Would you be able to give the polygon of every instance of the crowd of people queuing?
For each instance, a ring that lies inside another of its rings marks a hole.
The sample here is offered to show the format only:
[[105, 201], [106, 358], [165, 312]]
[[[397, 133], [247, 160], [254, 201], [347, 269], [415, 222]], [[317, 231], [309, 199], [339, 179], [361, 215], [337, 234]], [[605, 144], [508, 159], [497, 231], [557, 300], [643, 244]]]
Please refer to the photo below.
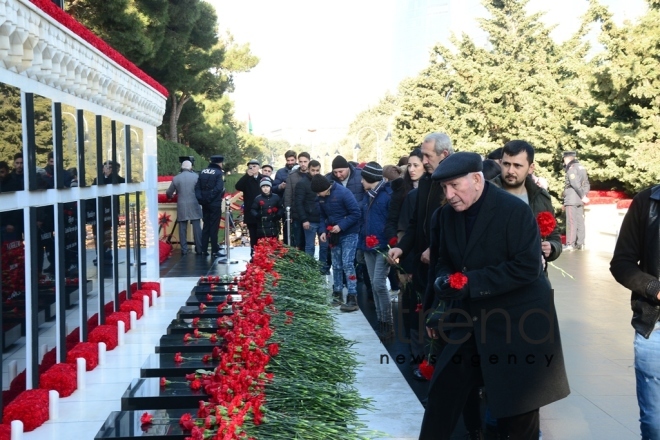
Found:
[[[558, 258], [563, 248], [557, 225], [542, 237], [536, 219], [539, 213], [555, 214], [545, 180], [535, 175], [534, 148], [527, 142], [515, 139], [485, 158], [469, 152], [455, 153], [449, 136], [438, 132], [429, 134], [395, 165], [350, 162], [340, 155], [333, 159], [331, 171], [323, 175], [320, 163], [305, 152], [286, 151], [286, 166], [275, 173], [253, 160], [235, 188], [244, 192], [245, 220], [254, 239], [283, 235], [288, 243], [313, 256], [317, 247], [321, 273], [332, 274], [332, 304], [344, 312], [358, 311], [359, 282], [363, 282], [378, 319], [378, 335], [384, 342], [398, 335], [408, 341], [414, 378], [430, 382], [420, 439], [449, 439], [461, 415], [472, 439], [483, 438], [480, 402], [484, 389], [488, 399], [488, 421], [503, 439], [539, 439], [539, 408], [569, 394], [551, 285], [547, 273], [547, 263]], [[420, 370], [431, 359], [436, 360], [432, 376]], [[397, 316], [393, 312], [391, 291], [400, 303]], [[460, 274], [467, 280], [460, 287], [450, 280]]]

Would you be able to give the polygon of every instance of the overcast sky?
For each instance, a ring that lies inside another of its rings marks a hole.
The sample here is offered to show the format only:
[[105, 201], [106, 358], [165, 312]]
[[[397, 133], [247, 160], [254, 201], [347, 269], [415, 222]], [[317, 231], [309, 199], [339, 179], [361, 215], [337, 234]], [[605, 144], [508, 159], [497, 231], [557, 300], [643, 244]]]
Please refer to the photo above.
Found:
[[[394, 52], [394, 30], [396, 26], [396, 0], [337, 0], [330, 2], [307, 0], [207, 0], [217, 8], [220, 32], [230, 30], [238, 43], [250, 43], [252, 52], [260, 58], [259, 65], [250, 72], [235, 77], [236, 91], [231, 95], [236, 104], [236, 119], [247, 121], [250, 113], [255, 134], [268, 136], [280, 130], [345, 129], [358, 113], [376, 104], [388, 90], [394, 92], [401, 78], [393, 78]], [[580, 17], [587, 8], [588, 0], [530, 0], [530, 10], [547, 10], [546, 22], [559, 25], [553, 36], [560, 39], [577, 30]], [[486, 12], [477, 0], [452, 0], [452, 32], [476, 33], [476, 17]], [[634, 19], [643, 13], [646, 4], [644, 0], [600, 0], [614, 12], [617, 20]]]

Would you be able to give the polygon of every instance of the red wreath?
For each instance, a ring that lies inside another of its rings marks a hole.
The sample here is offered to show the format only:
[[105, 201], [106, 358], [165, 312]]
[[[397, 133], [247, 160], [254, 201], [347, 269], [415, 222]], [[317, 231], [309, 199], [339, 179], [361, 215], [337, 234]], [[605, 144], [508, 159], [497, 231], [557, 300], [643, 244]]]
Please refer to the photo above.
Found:
[[555, 229], [557, 224], [555, 218], [553, 214], [547, 211], [543, 211], [538, 214], [536, 218], [539, 228], [541, 237], [546, 237], [552, 234]]

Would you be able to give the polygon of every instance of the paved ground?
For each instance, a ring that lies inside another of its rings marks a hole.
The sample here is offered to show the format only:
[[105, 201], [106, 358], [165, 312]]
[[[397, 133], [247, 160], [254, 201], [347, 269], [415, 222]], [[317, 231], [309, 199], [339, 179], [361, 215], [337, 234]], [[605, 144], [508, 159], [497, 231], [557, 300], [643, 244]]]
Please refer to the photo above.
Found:
[[[595, 251], [577, 251], [563, 254], [556, 263], [575, 278], [562, 277], [559, 271], [551, 267], [550, 276], [554, 289], [566, 364], [571, 390], [570, 397], [541, 409], [543, 440], [630, 440], [639, 438], [638, 411], [636, 400], [632, 342], [633, 332], [630, 321], [629, 293], [615, 282], [609, 272], [609, 254]], [[407, 348], [399, 342], [382, 346], [368, 327], [375, 319], [372, 306], [363, 297], [360, 302], [362, 314], [336, 314], [345, 336], [354, 338], [364, 367], [360, 373], [362, 394], [375, 398], [377, 412], [364, 415], [372, 426], [398, 439], [417, 437], [423, 409], [419, 401], [425, 394], [426, 384], [411, 380], [409, 365], [383, 364], [380, 356], [389, 352], [391, 359], [398, 354], [407, 355]], [[162, 277], [194, 277], [209, 273], [219, 273], [221, 268], [212, 266], [211, 258], [175, 255], [161, 268]], [[236, 256], [244, 254], [243, 250], [235, 252]], [[455, 438], [462, 438], [457, 431]]]

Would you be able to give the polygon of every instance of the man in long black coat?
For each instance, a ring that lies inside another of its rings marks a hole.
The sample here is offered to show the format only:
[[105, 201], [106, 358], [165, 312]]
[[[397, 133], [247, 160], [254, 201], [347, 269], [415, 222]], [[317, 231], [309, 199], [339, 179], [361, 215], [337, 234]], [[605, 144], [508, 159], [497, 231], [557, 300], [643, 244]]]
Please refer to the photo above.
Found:
[[[569, 392], [552, 292], [543, 271], [541, 256], [541, 238], [532, 212], [523, 201], [483, 180], [481, 157], [474, 153], [456, 153], [443, 161], [434, 172], [433, 179], [442, 183], [448, 205], [439, 211], [440, 221], [438, 259], [434, 289], [447, 308], [437, 327], [428, 328], [429, 336], [434, 339], [443, 338], [447, 344], [439, 355], [429, 390], [429, 397], [419, 439], [449, 439], [471, 391], [476, 387], [485, 386], [489, 407], [501, 430], [512, 439], [537, 440], [539, 433], [539, 408], [565, 397]], [[466, 277], [468, 281], [461, 287], [451, 283], [447, 277], [458, 273]]]

